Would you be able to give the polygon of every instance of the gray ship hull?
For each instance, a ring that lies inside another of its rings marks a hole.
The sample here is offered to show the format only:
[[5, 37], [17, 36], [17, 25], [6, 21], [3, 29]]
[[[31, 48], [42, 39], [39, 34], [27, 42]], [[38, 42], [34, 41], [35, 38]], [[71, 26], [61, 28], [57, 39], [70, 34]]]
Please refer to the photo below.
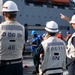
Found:
[[[19, 8], [19, 11], [17, 16], [17, 20], [24, 25], [27, 25], [28, 27], [29, 36], [32, 36], [30, 35], [32, 30], [34, 29], [38, 30], [39, 35], [40, 34], [43, 34], [45, 32], [44, 28], [47, 21], [49, 21], [53, 20], [57, 22], [59, 26], [59, 29], [63, 32], [63, 36], [66, 36], [66, 32], [69, 30], [70, 30], [72, 34], [74, 30], [73, 29], [69, 24], [68, 22], [61, 19], [60, 17], [60, 13], [61, 13], [71, 18], [71, 17], [74, 13], [74, 10], [69, 8], [69, 7], [60, 6], [62, 7], [58, 6], [52, 6], [48, 4], [49, 5], [43, 5], [45, 4], [41, 5], [36, 5], [32, 3], [27, 4], [25, 1], [26, 0], [12, 0], [16, 2]], [[1, 1], [1, 5], [2, 4], [7, 0], [0, 0]]]

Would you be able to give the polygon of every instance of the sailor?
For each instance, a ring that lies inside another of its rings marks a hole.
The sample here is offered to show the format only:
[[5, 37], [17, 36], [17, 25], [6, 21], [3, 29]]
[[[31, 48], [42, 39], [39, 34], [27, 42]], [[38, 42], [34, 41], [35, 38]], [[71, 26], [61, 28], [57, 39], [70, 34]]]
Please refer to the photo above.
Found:
[[61, 31], [59, 31], [59, 33], [55, 36], [58, 38], [62, 40], [63, 40], [63, 36]]
[[33, 38], [32, 42], [30, 42], [32, 55], [33, 56], [33, 60], [35, 68], [35, 70], [31, 73], [35, 74], [38, 74], [39, 72], [39, 56], [37, 56], [36, 50], [39, 45], [41, 42], [41, 41], [38, 36], [38, 32], [36, 30], [32, 30], [31, 34]]
[[58, 31], [58, 24], [54, 21], [50, 21], [46, 23], [46, 27], [45, 28], [48, 38], [46, 40], [42, 41], [42, 42], [37, 49], [38, 55], [43, 54], [44, 54], [44, 58], [41, 66], [42, 74], [43, 75], [60, 75], [64, 72], [62, 71], [66, 69], [66, 46], [63, 40], [58, 39], [55, 35]]
[[[68, 41], [67, 50], [67, 55], [68, 59], [67, 60], [68, 65], [67, 68], [68, 66], [69, 75], [75, 75], [75, 32], [74, 32]], [[71, 19], [66, 16], [62, 14], [61, 17], [62, 19], [66, 20], [71, 24], [75, 31], [75, 15], [72, 16], [71, 20], [69, 20]]]
[[66, 34], [66, 38], [65, 36], [64, 40], [67, 41], [70, 39], [71, 35], [70, 31], [67, 31]]
[[24, 36], [25, 30], [23, 25], [16, 21], [16, 17], [18, 10], [19, 12], [18, 7], [15, 2], [11, 1], [6, 1], [3, 6], [2, 10], [5, 21], [4, 22], [0, 24], [0, 75], [23, 75], [23, 71], [22, 60], [22, 54], [23, 46], [25, 42], [24, 40]]
[[38, 33], [36, 30], [32, 30], [31, 34], [32, 38], [32, 41], [30, 42], [32, 55], [34, 55], [36, 53], [36, 49], [38, 45], [37, 41], [38, 43], [37, 39], [38, 35]]

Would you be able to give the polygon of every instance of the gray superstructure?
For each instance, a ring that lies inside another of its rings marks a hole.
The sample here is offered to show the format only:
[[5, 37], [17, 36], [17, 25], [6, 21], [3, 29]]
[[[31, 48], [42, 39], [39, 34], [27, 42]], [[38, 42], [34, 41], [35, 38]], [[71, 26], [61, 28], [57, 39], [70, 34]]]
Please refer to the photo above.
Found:
[[[52, 4], [51, 6], [51, 3], [49, 4], [50, 3], [46, 4], [40, 4], [30, 3], [32, 2], [28, 3], [26, 1], [28, 0], [12, 0], [16, 2], [19, 8], [19, 11], [17, 16], [17, 20], [24, 25], [27, 25], [28, 27], [29, 32], [29, 36], [32, 36], [30, 35], [31, 31], [31, 30], [35, 29], [38, 30], [39, 34], [44, 33], [44, 29], [46, 22], [52, 20], [56, 21], [59, 25], [60, 30], [62, 31], [64, 36], [66, 35], [66, 31], [70, 30], [72, 34], [73, 31], [73, 28], [70, 26], [68, 22], [61, 19], [60, 18], [60, 13], [61, 13], [71, 18], [71, 17], [74, 13], [74, 5], [72, 2], [73, 5], [70, 4], [69, 6], [61, 5], [54, 5]], [[0, 4], [2, 4], [0, 6], [6, 1], [8, 0], [0, 0]], [[3, 16], [2, 19], [3, 21]]]

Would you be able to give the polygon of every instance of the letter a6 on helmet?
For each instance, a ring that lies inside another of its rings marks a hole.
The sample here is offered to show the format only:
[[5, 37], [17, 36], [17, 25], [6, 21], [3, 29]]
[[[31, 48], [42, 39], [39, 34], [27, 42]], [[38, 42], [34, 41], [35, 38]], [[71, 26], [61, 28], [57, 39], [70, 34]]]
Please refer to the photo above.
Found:
[[59, 31], [58, 28], [58, 24], [54, 21], [50, 21], [46, 23], [45, 31], [46, 30], [49, 32], [55, 33]]
[[2, 11], [3, 12], [11, 12], [18, 11], [18, 8], [15, 2], [11, 1], [6, 1], [3, 6]]

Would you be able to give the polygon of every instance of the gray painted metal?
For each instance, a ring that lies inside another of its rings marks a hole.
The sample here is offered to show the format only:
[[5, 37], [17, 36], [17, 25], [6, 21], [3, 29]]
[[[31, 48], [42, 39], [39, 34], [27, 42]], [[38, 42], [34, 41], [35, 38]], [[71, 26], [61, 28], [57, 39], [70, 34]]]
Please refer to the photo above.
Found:
[[[69, 8], [70, 7], [66, 7], [62, 6], [63, 7], [54, 6], [52, 7], [48, 5], [44, 5], [40, 6], [39, 5], [35, 6], [36, 5], [29, 3], [28, 6], [25, 2], [25, 0], [12, 0], [16, 2], [19, 8], [19, 11], [17, 16], [17, 20], [24, 25], [27, 24], [28, 26], [29, 31], [27, 32], [29, 32], [29, 36], [32, 36], [30, 34], [33, 29], [35, 29], [40, 33], [38, 34], [43, 34], [45, 32], [44, 28], [47, 21], [49, 21], [53, 20], [57, 22], [61, 31], [63, 32], [63, 36], [66, 36], [66, 33], [68, 30], [69, 27], [72, 34], [74, 30], [73, 29], [69, 24], [69, 23], [61, 19], [60, 18], [60, 13], [61, 13], [71, 18], [71, 17], [74, 13], [74, 10]], [[3, 0], [3, 4], [5, 1], [7, 0]], [[39, 24], [41, 26], [35, 26]]]

